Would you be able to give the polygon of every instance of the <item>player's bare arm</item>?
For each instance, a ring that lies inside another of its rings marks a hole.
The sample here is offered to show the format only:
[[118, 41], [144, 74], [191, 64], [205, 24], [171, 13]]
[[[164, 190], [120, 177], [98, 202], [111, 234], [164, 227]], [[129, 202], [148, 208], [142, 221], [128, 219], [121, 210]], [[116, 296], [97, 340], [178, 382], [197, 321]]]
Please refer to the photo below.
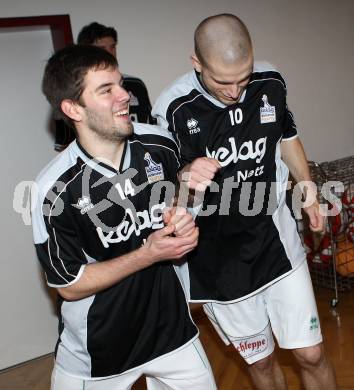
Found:
[[142, 247], [127, 254], [104, 262], [91, 263], [86, 266], [82, 275], [78, 281], [70, 286], [57, 289], [59, 293], [64, 299], [71, 300], [77, 300], [87, 297], [110, 287], [130, 275], [150, 266], [155, 263], [161, 261], [181, 258], [197, 246], [199, 232], [197, 228], [188, 236], [180, 237], [175, 237], [171, 236], [176, 229], [175, 225], [170, 225], [150, 234], [145, 243]]
[[178, 177], [180, 182], [185, 184], [190, 189], [197, 191], [204, 191], [210, 184], [215, 175], [220, 168], [219, 162], [215, 159], [210, 158], [206, 157], [202, 157], [196, 159], [191, 163], [185, 166], [179, 173]]
[[204, 192], [211, 183], [217, 172], [221, 167], [219, 163], [216, 159], [205, 157], [201, 157], [196, 159], [191, 163], [185, 166], [178, 174], [179, 186], [179, 193], [182, 194], [186, 191], [188, 192], [188, 204], [190, 207], [194, 207], [201, 203], [204, 196]]
[[[298, 137], [288, 141], [284, 140], [281, 144], [281, 148], [282, 158], [297, 183], [302, 182], [311, 182], [312, 180], [309, 169], [307, 160], [303, 146], [299, 138]], [[304, 187], [304, 195], [306, 199], [313, 200], [310, 206], [304, 208], [304, 211], [308, 214], [310, 221], [310, 229], [315, 232], [323, 232], [325, 221], [320, 212], [320, 207], [317, 198], [317, 187], [314, 185]]]
[[192, 215], [188, 212], [186, 208], [178, 206], [170, 208], [166, 208], [164, 211], [163, 217], [165, 225], [174, 225], [175, 227], [174, 235], [180, 237], [188, 236], [192, 234], [196, 228], [194, 220]]

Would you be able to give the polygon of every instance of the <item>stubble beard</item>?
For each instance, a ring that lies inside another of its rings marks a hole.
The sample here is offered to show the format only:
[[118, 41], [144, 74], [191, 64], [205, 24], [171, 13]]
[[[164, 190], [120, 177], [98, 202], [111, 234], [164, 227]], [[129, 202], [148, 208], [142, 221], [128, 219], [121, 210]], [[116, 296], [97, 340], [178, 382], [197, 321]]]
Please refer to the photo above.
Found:
[[87, 118], [88, 122], [88, 126], [92, 132], [96, 134], [100, 138], [105, 141], [116, 142], [121, 142], [130, 136], [133, 132], [133, 123], [127, 123], [125, 127], [111, 126], [104, 126], [104, 118], [95, 112], [86, 109]]

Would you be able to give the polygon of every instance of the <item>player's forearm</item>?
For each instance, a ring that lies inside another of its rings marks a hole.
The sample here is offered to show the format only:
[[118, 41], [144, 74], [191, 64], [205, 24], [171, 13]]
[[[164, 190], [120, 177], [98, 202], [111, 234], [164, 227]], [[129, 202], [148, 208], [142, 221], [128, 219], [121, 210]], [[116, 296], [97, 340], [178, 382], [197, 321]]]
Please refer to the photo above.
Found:
[[191, 208], [198, 207], [203, 203], [206, 188], [210, 185], [211, 179], [205, 177], [197, 172], [192, 173], [191, 168], [192, 164], [187, 164], [178, 174], [178, 183], [177, 187], [178, 191], [177, 200], [178, 205]]
[[282, 158], [285, 163], [288, 167], [291, 174], [297, 183], [301, 184], [300, 188], [305, 198], [311, 202], [317, 202], [317, 186], [313, 183], [308, 165], [308, 163], [303, 146], [299, 138], [294, 139], [289, 141], [283, 141], [281, 144], [281, 148]]
[[308, 163], [303, 146], [299, 138], [294, 139], [289, 141], [283, 141], [281, 144], [281, 150], [282, 158], [285, 163], [288, 167], [290, 172], [294, 178], [298, 183], [302, 181], [311, 181], [311, 177], [308, 165]]
[[142, 247], [125, 255], [102, 262], [93, 263], [86, 265], [83, 274], [77, 282], [67, 287], [59, 288], [57, 289], [59, 294], [65, 299], [70, 300], [78, 300], [90, 296], [108, 288], [119, 282], [130, 275], [143, 269], [151, 265], [152, 263], [149, 257], [149, 251]]
[[192, 208], [200, 205], [203, 201], [204, 197], [204, 193], [197, 193], [193, 190], [188, 187], [187, 183], [182, 181], [180, 176], [178, 176], [178, 180], [176, 184], [176, 189], [174, 201], [173, 205], [188, 208], [186, 207]]

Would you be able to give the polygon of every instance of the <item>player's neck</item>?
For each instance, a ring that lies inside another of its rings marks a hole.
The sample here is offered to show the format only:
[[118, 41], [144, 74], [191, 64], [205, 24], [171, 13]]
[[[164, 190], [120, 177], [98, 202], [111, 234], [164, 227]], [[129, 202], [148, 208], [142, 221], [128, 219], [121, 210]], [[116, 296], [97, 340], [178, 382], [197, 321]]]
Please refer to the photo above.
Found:
[[203, 88], [209, 95], [213, 96], [206, 86], [205, 85], [203, 81], [202, 74], [199, 72], [195, 70], [196, 75], [198, 80], [200, 84]]
[[119, 170], [124, 149], [126, 141], [124, 138], [120, 141], [104, 140], [100, 138], [96, 139], [98, 137], [93, 134], [89, 136], [83, 136], [79, 137], [80, 144], [85, 150], [89, 155], [96, 159], [103, 160], [108, 165], [112, 166], [114, 169]]

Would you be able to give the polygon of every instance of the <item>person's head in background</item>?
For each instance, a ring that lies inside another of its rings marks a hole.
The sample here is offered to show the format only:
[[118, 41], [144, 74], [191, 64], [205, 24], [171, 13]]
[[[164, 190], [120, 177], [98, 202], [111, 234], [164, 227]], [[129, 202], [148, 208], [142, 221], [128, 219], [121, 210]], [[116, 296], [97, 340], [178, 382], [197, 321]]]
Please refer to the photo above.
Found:
[[116, 57], [116, 49], [118, 41], [118, 37], [117, 32], [113, 27], [108, 27], [96, 22], [93, 22], [83, 27], [79, 33], [77, 39], [77, 44], [82, 45], [93, 45], [101, 48], [107, 51]]

